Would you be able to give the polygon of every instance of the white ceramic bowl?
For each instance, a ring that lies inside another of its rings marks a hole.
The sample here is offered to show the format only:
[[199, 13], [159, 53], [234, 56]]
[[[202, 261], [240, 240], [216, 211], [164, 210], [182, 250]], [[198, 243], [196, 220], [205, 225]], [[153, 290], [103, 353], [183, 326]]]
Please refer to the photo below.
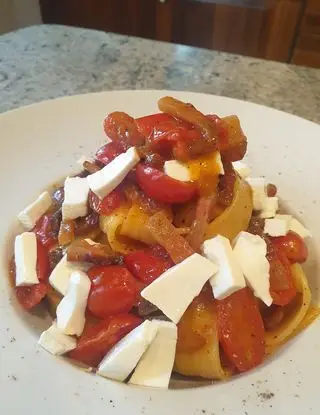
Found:
[[220, 115], [237, 114], [249, 139], [247, 159], [255, 175], [264, 175], [277, 186], [284, 206], [302, 220], [314, 235], [309, 247], [311, 254], [305, 268], [308, 276], [315, 301], [320, 302], [320, 274], [319, 257], [320, 235], [320, 188], [319, 181], [320, 126], [288, 114], [250, 103], [222, 97], [184, 92], [162, 91], [118, 91], [70, 97], [41, 103], [0, 115], [1, 152], [0, 177], [2, 194], [0, 232], [1, 244], [0, 316], [0, 412], [7, 415], [26, 414], [132, 414], [168, 415], [173, 414], [235, 415], [242, 414], [281, 414], [300, 415], [311, 412], [319, 413], [320, 405], [318, 397], [319, 389], [320, 321], [315, 323], [255, 370], [223, 383], [189, 389], [189, 383], [179, 382], [170, 391], [134, 387], [114, 382], [86, 373], [71, 365], [64, 358], [55, 358], [37, 346], [37, 339], [41, 330], [49, 324], [47, 317], [25, 313], [17, 304], [7, 279], [8, 262], [13, 250], [13, 237], [21, 230], [16, 219], [17, 213], [53, 182], [78, 169], [75, 162], [82, 154], [90, 156], [105, 140], [102, 123], [105, 114], [114, 110], [125, 111], [136, 117], [156, 112], [158, 97], [170, 95], [192, 103], [205, 113], [216, 113]]

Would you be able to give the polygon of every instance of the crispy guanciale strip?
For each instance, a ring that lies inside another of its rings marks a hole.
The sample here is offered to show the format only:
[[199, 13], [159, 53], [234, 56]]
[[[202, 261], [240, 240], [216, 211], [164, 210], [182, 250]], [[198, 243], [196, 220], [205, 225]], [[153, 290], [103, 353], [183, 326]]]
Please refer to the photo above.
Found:
[[159, 212], [150, 217], [146, 225], [147, 228], [157, 242], [164, 247], [170, 256], [174, 263], [179, 263], [194, 253], [193, 249], [186, 240], [172, 224], [163, 212]]
[[208, 220], [210, 212], [211, 207], [214, 202], [213, 200], [214, 196], [210, 197], [200, 197], [197, 202], [196, 209], [196, 216], [192, 226], [190, 232], [187, 237], [187, 240], [194, 250], [199, 251], [200, 247], [204, 241], [204, 237], [208, 224]]
[[83, 168], [91, 174], [92, 174], [100, 170], [102, 168], [95, 163], [88, 161], [84, 161], [83, 164]]
[[168, 113], [186, 122], [188, 122], [197, 127], [202, 131], [203, 137], [207, 140], [213, 141], [217, 136], [217, 131], [214, 123], [203, 114], [199, 111], [191, 104], [182, 102], [178, 100], [171, 97], [162, 97], [158, 102], [158, 106], [161, 111]]
[[60, 228], [58, 237], [58, 241], [60, 246], [66, 246], [73, 242], [75, 238], [75, 222], [72, 220], [68, 220], [66, 221], [62, 221], [60, 225]]
[[118, 264], [122, 262], [122, 256], [114, 253], [108, 245], [103, 244], [95, 242], [90, 239], [78, 239], [69, 246], [67, 250], [67, 260], [70, 261], [83, 262], [87, 262], [101, 265]]

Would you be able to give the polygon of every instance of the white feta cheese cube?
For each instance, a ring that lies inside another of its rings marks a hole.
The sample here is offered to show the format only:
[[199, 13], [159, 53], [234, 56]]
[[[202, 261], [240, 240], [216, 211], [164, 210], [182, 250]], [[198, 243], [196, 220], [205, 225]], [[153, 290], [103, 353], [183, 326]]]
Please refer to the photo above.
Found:
[[182, 163], [176, 160], [169, 160], [164, 163], [164, 173], [174, 179], [179, 181], [186, 182], [190, 181], [191, 180], [191, 176], [188, 167], [186, 166]]
[[240, 176], [241, 178], [245, 179], [251, 174], [251, 170], [246, 164], [241, 161], [237, 161], [232, 163], [233, 165], [233, 167]]
[[62, 216], [63, 220], [72, 220], [77, 218], [86, 216], [88, 213], [88, 200], [89, 188], [88, 183], [86, 178], [74, 177], [69, 177], [65, 180], [64, 189], [64, 200], [62, 206]]
[[14, 250], [16, 270], [16, 286], [24, 286], [38, 284], [39, 282], [36, 269], [37, 265], [37, 244], [36, 235], [31, 232], [26, 232], [22, 234], [17, 236], [15, 240], [15, 245]]
[[158, 330], [155, 338], [140, 360], [129, 382], [131, 384], [150, 387], [155, 387], [168, 388], [169, 383], [174, 363], [177, 339], [177, 326], [171, 322], [159, 321], [153, 320], [153, 322], [158, 324]]
[[27, 230], [33, 229], [36, 223], [40, 218], [44, 214], [45, 214], [52, 204], [52, 200], [50, 195], [46, 190], [32, 203], [28, 206], [18, 215], [18, 219]]
[[286, 227], [288, 230], [288, 232], [290, 228], [290, 224], [292, 219], [292, 215], [286, 214], [276, 214], [274, 218], [277, 219], [279, 219], [285, 221]]
[[267, 306], [271, 305], [273, 301], [270, 292], [270, 273], [269, 275], [270, 266], [266, 257], [267, 251], [267, 246], [265, 241], [258, 235], [254, 235], [247, 232], [240, 232], [234, 242], [234, 246], [233, 251], [236, 258], [239, 263], [248, 285], [252, 290], [255, 296], [263, 301]]
[[267, 235], [275, 237], [279, 236], [283, 236], [287, 234], [288, 233], [288, 229], [287, 222], [281, 219], [278, 219], [275, 218], [271, 219], [267, 219], [265, 220], [264, 231]]
[[67, 293], [58, 305], [56, 310], [57, 320], [57, 326], [64, 334], [81, 336], [85, 323], [85, 313], [89, 292], [90, 292], [91, 282], [87, 275], [81, 271], [76, 271], [71, 274]]
[[240, 266], [232, 250], [231, 244], [228, 239], [220, 235], [204, 242], [202, 249], [203, 253], [207, 258], [218, 266], [218, 272], [209, 280], [212, 287], [213, 294], [216, 299], [223, 299], [242, 288], [246, 287], [246, 283]]
[[177, 324], [185, 311], [192, 301], [200, 292], [205, 282], [217, 272], [217, 266], [207, 259], [196, 253], [174, 266], [165, 272], [148, 286], [142, 290], [141, 294], [143, 298], [155, 305], [170, 319]]
[[291, 223], [290, 221], [290, 226], [289, 230], [290, 230], [296, 233], [302, 238], [305, 239], [303, 238], [311, 237], [312, 235], [310, 231], [301, 224], [296, 218], [292, 218]]
[[70, 351], [76, 347], [77, 343], [76, 338], [66, 335], [60, 330], [58, 328], [55, 322], [47, 330], [42, 333], [38, 341], [38, 344], [51, 354], [56, 355], [62, 355]]
[[278, 198], [279, 197], [276, 196], [272, 197], [266, 197], [262, 205], [262, 210], [260, 214], [260, 217], [265, 218], [271, 218], [275, 217], [276, 213], [277, 212], [279, 207]]
[[99, 365], [97, 372], [99, 375], [113, 380], [124, 381], [134, 369], [138, 363], [141, 357], [155, 337], [157, 332], [158, 325], [151, 321], [146, 320], [123, 338], [109, 351]]
[[266, 190], [266, 183], [265, 179], [261, 177], [257, 178], [249, 178], [249, 176], [246, 180], [249, 184], [252, 190], [253, 200], [253, 206], [254, 210], [258, 210], [258, 211], [263, 209], [263, 206], [267, 197]]
[[124, 179], [127, 175], [136, 165], [140, 160], [140, 158], [135, 148], [131, 147], [124, 153], [118, 156], [107, 165], [103, 168], [97, 172], [88, 176], [87, 179], [90, 188], [101, 200], [105, 197], [115, 189]]
[[84, 271], [84, 272], [88, 270], [92, 264], [77, 262], [71, 262], [67, 261], [67, 255], [64, 255], [63, 257], [52, 271], [49, 277], [49, 282], [52, 287], [57, 291], [64, 296], [67, 292], [70, 278], [71, 274], [76, 271]]

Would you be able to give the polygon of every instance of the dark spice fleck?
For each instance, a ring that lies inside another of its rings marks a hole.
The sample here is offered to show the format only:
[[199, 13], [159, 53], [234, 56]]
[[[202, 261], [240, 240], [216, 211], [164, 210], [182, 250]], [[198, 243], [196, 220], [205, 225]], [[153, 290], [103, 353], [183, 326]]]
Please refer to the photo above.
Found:
[[264, 392], [258, 393], [258, 397], [262, 400], [260, 401], [266, 401], [271, 399], [276, 395], [272, 392], [266, 391], [268, 392]]
[[10, 343], [14, 343], [16, 340], [16, 338], [15, 337], [11, 337], [10, 342]]

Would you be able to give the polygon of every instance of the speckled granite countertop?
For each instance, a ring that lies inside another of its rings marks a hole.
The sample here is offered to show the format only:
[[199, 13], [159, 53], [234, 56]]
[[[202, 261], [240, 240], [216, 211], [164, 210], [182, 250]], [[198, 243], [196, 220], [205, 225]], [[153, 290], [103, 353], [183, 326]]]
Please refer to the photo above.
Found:
[[152, 41], [96, 31], [60, 26], [49, 26], [43, 25], [26, 28], [0, 37], [0, 112], [43, 100], [68, 95], [116, 89], [165, 89], [188, 90], [215, 94], [247, 100], [277, 108], [320, 123], [320, 70], [295, 66], [195, 48]]

